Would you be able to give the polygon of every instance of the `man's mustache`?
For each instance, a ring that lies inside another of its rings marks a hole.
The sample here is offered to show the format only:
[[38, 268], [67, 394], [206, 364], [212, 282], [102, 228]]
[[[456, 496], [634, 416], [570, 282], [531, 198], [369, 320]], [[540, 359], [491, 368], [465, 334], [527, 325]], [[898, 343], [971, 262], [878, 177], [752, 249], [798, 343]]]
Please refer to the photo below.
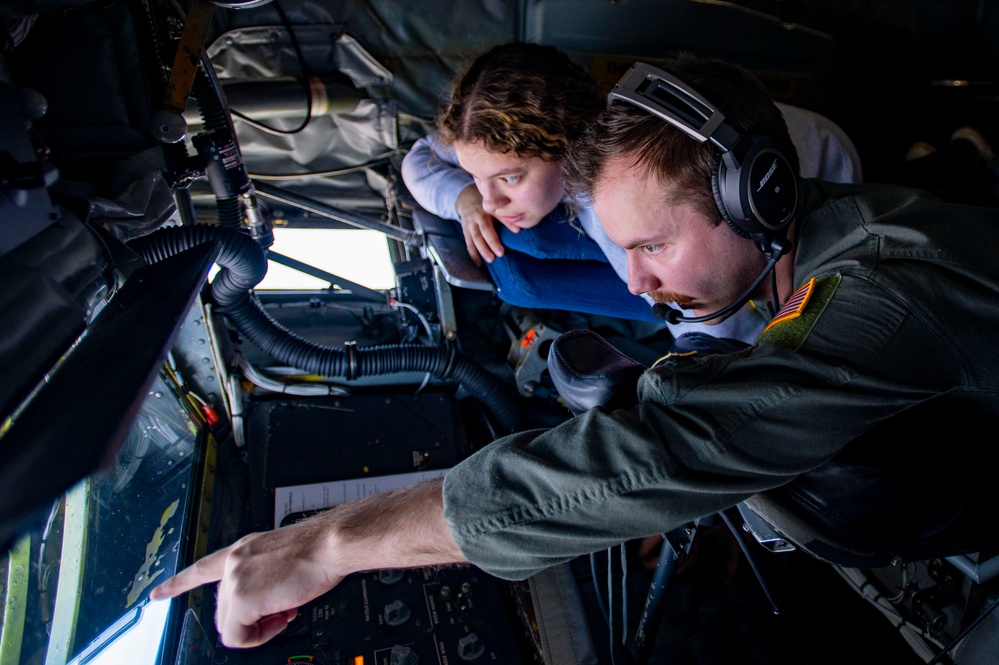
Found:
[[674, 292], [653, 291], [648, 293], [654, 302], [658, 304], [675, 303], [681, 306], [693, 302], [694, 298]]

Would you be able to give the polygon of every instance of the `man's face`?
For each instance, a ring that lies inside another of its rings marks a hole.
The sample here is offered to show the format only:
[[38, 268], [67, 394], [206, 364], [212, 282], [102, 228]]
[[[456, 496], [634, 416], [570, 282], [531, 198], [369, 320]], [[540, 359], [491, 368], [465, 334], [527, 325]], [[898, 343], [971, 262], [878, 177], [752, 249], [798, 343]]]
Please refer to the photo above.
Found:
[[[659, 181], [633, 165], [631, 159], [615, 156], [606, 165], [593, 190], [594, 207], [608, 236], [627, 251], [628, 289], [635, 294], [647, 293], [658, 302], [677, 302], [689, 315], [699, 316], [711, 313], [735, 301], [760, 273], [767, 262], [752, 242], [737, 235], [724, 223], [714, 224], [688, 204], [671, 202], [668, 191]], [[715, 319], [706, 323], [715, 324], [723, 319]]]
[[547, 162], [538, 157], [521, 157], [511, 153], [499, 153], [488, 150], [480, 143], [468, 143], [458, 141], [454, 146], [460, 166], [472, 176], [483, 200], [483, 209], [508, 226], [514, 226], [524, 229], [533, 227], [552, 211], [565, 196], [560, 164]]

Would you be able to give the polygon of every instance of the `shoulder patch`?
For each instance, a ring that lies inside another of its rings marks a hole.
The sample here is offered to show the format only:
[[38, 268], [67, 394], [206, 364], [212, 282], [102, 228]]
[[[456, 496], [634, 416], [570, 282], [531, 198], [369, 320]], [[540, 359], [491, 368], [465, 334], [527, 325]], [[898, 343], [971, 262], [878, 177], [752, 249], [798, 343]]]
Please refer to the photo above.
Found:
[[835, 292], [841, 280], [839, 273], [820, 277], [813, 277], [792, 295], [758, 337], [758, 341], [767, 341], [794, 349], [798, 349], [805, 340]]

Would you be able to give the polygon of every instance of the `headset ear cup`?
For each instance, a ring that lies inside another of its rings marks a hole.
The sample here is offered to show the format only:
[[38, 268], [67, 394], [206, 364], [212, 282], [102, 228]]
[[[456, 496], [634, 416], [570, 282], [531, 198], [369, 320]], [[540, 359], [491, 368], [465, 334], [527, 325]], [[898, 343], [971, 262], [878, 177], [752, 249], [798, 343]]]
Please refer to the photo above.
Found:
[[734, 150], [721, 153], [716, 161], [712, 175], [712, 194], [725, 220], [740, 236], [748, 238], [774, 238], [783, 236], [787, 227], [794, 220], [798, 205], [798, 176], [776, 142], [764, 136], [743, 137], [741, 147], [737, 145]]
[[717, 207], [722, 218], [735, 233], [741, 237], [748, 239], [751, 238], [751, 234], [741, 227], [735, 222], [726, 205], [721, 183], [727, 175], [727, 168], [724, 162], [722, 152], [716, 156], [714, 167], [712, 171], [711, 183], [712, 193]]
[[747, 164], [746, 187], [745, 191], [753, 220], [767, 235], [781, 235], [793, 220], [798, 208], [798, 173], [792, 167], [790, 162], [776, 143], [768, 139], [757, 143], [760, 148], [756, 151], [752, 164]]

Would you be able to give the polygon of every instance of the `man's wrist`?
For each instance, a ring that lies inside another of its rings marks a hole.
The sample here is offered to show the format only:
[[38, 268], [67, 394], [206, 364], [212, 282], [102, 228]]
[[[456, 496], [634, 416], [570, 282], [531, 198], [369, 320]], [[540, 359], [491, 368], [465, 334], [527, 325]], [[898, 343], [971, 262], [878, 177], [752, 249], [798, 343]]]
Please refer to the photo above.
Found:
[[364, 566], [360, 563], [365, 558], [355, 555], [354, 550], [357, 546], [357, 542], [352, 542], [339, 522], [333, 519], [324, 533], [319, 545], [321, 562], [325, 569], [337, 575], [345, 576], [364, 570]]
[[370, 570], [456, 563], [464, 560], [444, 521], [440, 478], [374, 495], [336, 507], [311, 519], [309, 527], [315, 529], [315, 556], [326, 569], [341, 575]]

